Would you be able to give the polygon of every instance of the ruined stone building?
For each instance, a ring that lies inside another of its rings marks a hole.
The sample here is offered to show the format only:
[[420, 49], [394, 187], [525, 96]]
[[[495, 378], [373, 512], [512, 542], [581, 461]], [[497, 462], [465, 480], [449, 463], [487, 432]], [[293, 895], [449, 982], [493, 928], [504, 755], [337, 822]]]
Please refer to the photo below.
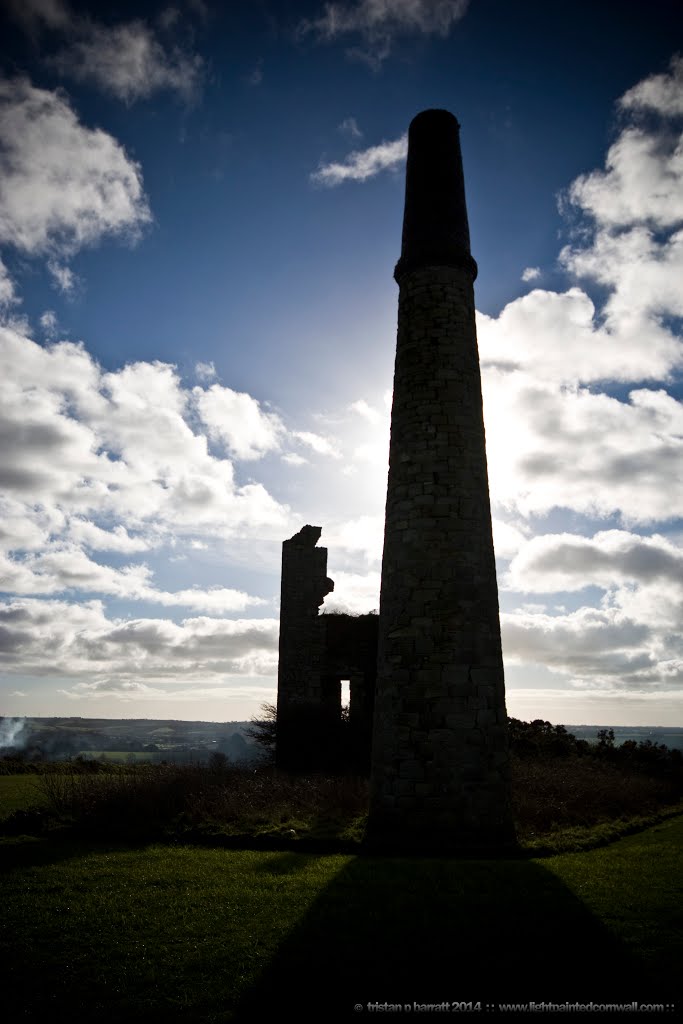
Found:
[[[376, 675], [378, 616], [372, 615], [318, 614], [325, 597], [335, 586], [327, 576], [327, 548], [316, 547], [322, 528], [308, 525], [283, 544], [282, 562], [277, 721], [277, 763], [284, 769], [351, 768], [361, 771], [369, 770], [371, 733]], [[341, 680], [349, 681], [348, 721], [342, 721]]]
[[[504, 845], [514, 840], [510, 806], [507, 728], [497, 586], [491, 522], [473, 285], [478, 270], [470, 249], [458, 121], [446, 110], [427, 110], [410, 124], [402, 248], [394, 275], [400, 289], [380, 607], [377, 634], [354, 620], [330, 628], [317, 610], [333, 584], [326, 577], [327, 550], [315, 547], [321, 529], [307, 526], [283, 545], [283, 559], [278, 717], [278, 762], [293, 765], [301, 733], [295, 722], [318, 721], [320, 750], [306, 753], [324, 759], [325, 748], [332, 749], [339, 712], [339, 679], [352, 679], [351, 708], [353, 715], [355, 682], [357, 715], [372, 713], [371, 802], [368, 824], [368, 842], [418, 850]], [[375, 681], [373, 649], [378, 653]]]

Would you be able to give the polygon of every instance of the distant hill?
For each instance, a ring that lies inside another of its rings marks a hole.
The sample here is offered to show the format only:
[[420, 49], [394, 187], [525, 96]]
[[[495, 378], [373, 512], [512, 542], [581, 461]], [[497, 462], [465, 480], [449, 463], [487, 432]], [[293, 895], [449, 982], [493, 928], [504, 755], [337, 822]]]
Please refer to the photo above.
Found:
[[250, 760], [261, 753], [248, 734], [249, 720], [223, 723], [194, 721], [141, 719], [90, 719], [77, 717], [27, 718], [0, 718], [0, 754], [21, 754], [29, 758], [43, 757], [52, 760], [77, 756], [100, 758], [117, 761], [126, 760], [176, 761], [202, 760], [217, 752], [224, 753], [232, 760]]
[[[0, 755], [21, 753], [28, 758], [42, 757], [52, 760], [78, 756], [103, 758], [110, 760], [184, 761], [205, 759], [215, 752], [224, 753], [231, 761], [248, 760], [261, 755], [261, 749], [248, 734], [251, 721], [218, 722], [142, 719], [91, 719], [71, 716], [44, 718], [0, 718]], [[564, 725], [567, 730], [578, 738], [598, 742], [598, 731], [612, 728], [617, 745], [630, 740], [637, 742], [648, 741], [683, 751], [683, 727], [581, 725]]]
[[657, 745], [664, 745], [672, 749], [683, 750], [683, 728], [674, 727], [636, 726], [581, 725], [571, 725], [567, 724], [564, 728], [578, 738], [597, 743], [598, 732], [610, 728], [614, 734], [615, 742], [618, 746], [627, 741], [644, 742], [648, 740]]

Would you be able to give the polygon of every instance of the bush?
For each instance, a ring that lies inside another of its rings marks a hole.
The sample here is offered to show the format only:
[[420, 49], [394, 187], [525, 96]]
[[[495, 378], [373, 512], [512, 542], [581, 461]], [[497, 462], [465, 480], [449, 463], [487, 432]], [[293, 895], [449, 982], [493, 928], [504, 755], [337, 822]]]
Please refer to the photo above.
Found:
[[[368, 779], [351, 774], [284, 773], [272, 764], [238, 765], [216, 752], [207, 763], [116, 766], [90, 761], [33, 765], [23, 761], [20, 770], [37, 772], [51, 820], [108, 836], [168, 837], [207, 832], [252, 835], [294, 831], [311, 836], [359, 835], [368, 808]], [[680, 802], [683, 791], [683, 758], [680, 753], [649, 742], [614, 745], [608, 733], [595, 745], [577, 739], [565, 729], [540, 720], [528, 723], [510, 721], [513, 814], [521, 840], [563, 829], [588, 827], [650, 815]], [[28, 828], [27, 821], [7, 818], [4, 831]], [[265, 714], [266, 731], [274, 729], [275, 715]]]
[[271, 766], [247, 767], [237, 766], [215, 754], [209, 764], [167, 766], [139, 765], [135, 770], [108, 772], [93, 776], [76, 773], [42, 776], [40, 783], [50, 813], [59, 821], [101, 834], [158, 836], [176, 834], [207, 827], [232, 832], [252, 832], [260, 827], [276, 827], [294, 819], [314, 821], [351, 819], [366, 811], [368, 794], [367, 782], [361, 779], [320, 776], [290, 776], [279, 773]]

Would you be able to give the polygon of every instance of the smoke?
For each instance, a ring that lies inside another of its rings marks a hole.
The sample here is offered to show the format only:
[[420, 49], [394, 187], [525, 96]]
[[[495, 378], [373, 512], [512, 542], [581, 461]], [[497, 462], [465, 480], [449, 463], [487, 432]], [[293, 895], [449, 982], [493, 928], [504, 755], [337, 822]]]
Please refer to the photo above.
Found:
[[24, 745], [25, 739], [21, 736], [26, 727], [26, 720], [23, 718], [4, 718], [0, 720], [0, 749], [5, 748], [19, 748]]

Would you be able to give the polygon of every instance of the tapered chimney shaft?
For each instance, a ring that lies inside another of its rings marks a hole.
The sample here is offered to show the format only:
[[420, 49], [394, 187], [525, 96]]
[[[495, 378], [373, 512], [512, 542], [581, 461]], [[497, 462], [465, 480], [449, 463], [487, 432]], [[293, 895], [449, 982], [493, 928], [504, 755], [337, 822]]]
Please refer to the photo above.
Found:
[[492, 536], [473, 287], [476, 270], [470, 247], [458, 123], [448, 111], [430, 110], [419, 114], [410, 125], [402, 251], [394, 273], [400, 289], [380, 609], [377, 694], [375, 704], [368, 839], [371, 844], [424, 852], [474, 848], [499, 849], [515, 839], [510, 808], [506, 713], [496, 574]]
[[401, 257], [394, 271], [398, 284], [407, 272], [426, 266], [448, 266], [464, 268], [476, 279], [477, 266], [470, 253], [470, 242], [458, 122], [447, 110], [427, 110], [417, 115], [410, 124]]

